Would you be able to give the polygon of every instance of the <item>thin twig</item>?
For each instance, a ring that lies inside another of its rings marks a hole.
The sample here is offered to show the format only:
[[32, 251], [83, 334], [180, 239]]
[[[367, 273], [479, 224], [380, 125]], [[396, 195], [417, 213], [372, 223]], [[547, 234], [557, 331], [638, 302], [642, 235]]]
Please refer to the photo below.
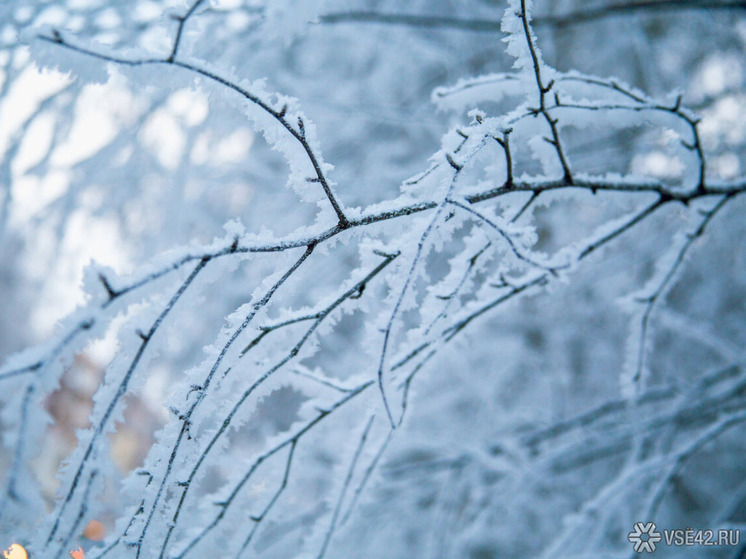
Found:
[[323, 559], [329, 544], [336, 528], [341, 508], [352, 479], [358, 461], [366, 442], [368, 435], [373, 423], [375, 416], [372, 414], [367, 423], [359, 442], [349, 467], [338, 499], [333, 512], [329, 528], [324, 539], [322, 546], [316, 559]]
[[[127, 392], [129, 384], [150, 342], [167, 316], [198, 275], [205, 267], [209, 261], [202, 259], [172, 297], [146, 333], [141, 336], [141, 342], [135, 354], [119, 384], [116, 392], [106, 407], [103, 415], [96, 423], [88, 445], [76, 469], [71, 484], [64, 497], [58, 506], [57, 514], [45, 542], [45, 546], [49, 546], [56, 534], [65, 511], [75, 495], [76, 490], [87, 464], [93, 455], [95, 447], [98, 441], [105, 433], [110, 419], [114, 418], [114, 413], [123, 397]], [[81, 507], [87, 506], [85, 502], [81, 502]]]

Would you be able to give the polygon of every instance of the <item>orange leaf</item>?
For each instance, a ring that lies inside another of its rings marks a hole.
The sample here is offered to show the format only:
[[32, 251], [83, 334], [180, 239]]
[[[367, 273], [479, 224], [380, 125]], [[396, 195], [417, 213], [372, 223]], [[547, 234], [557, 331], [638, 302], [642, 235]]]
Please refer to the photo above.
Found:
[[15, 543], [10, 546], [10, 548], [2, 553], [5, 559], [29, 559], [26, 550], [19, 544]]

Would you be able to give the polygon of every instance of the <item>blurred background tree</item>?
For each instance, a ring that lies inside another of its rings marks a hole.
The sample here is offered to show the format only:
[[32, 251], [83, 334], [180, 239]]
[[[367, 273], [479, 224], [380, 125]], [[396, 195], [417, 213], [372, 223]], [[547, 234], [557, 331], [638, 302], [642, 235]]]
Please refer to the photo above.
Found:
[[[637, 520], [668, 527], [739, 528], [746, 519], [744, 474], [746, 267], [743, 163], [746, 134], [744, 81], [745, 3], [734, 1], [535, 1], [532, 9], [519, 2], [272, 0], [154, 1], [5, 1], [0, 7], [0, 289], [3, 305], [0, 321], [0, 423], [3, 433], [0, 547], [19, 541], [37, 557], [55, 557], [82, 544], [89, 557], [178, 557], [224, 546], [228, 555], [280, 557], [571, 557], [633, 554], [625, 537]], [[663, 549], [660, 554], [701, 556], [702, 549]], [[743, 548], [716, 549], [713, 556], [743, 556]], [[95, 538], [85, 527], [100, 521]]]

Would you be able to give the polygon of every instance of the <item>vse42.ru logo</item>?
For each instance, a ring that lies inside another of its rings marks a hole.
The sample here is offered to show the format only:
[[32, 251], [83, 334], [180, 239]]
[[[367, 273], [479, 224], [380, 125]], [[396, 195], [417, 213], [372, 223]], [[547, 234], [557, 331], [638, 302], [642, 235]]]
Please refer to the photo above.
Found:
[[690, 528], [683, 530], [664, 530], [663, 534], [666, 545], [681, 546], [737, 546], [740, 542], [740, 531], [736, 529], [704, 530], [695, 530]]
[[736, 529], [702, 530], [695, 530], [691, 528], [683, 529], [663, 530], [661, 534], [653, 522], [643, 523], [638, 521], [628, 535], [628, 541], [633, 544], [635, 551], [639, 553], [654, 552], [657, 545], [664, 543], [669, 546], [737, 546], [740, 542], [740, 531]]

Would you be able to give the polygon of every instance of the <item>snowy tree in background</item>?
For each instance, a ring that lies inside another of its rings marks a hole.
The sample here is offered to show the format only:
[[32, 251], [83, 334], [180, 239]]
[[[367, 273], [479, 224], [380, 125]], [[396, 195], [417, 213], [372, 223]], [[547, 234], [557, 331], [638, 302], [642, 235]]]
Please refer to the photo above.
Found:
[[[131, 2], [35, 0], [0, 4], [0, 294], [0, 433], [0, 549], [21, 544], [32, 558], [59, 558], [78, 548], [89, 558], [286, 557], [444, 558], [636, 556], [626, 536], [638, 521], [664, 527], [740, 530], [746, 522], [746, 349], [746, 178], [740, 171], [746, 156], [745, 5], [737, 0], [625, 2], [567, 0], [443, 1], [140, 0]], [[658, 555], [702, 557], [702, 548], [660, 546]], [[714, 557], [744, 557], [746, 546], [708, 547]]]

